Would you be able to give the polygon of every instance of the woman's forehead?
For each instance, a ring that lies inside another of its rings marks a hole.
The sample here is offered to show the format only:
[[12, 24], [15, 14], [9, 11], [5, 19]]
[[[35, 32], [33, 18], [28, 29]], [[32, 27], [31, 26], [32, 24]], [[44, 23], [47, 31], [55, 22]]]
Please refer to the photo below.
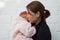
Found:
[[34, 15], [36, 14], [29, 9], [28, 10], [28, 14]]

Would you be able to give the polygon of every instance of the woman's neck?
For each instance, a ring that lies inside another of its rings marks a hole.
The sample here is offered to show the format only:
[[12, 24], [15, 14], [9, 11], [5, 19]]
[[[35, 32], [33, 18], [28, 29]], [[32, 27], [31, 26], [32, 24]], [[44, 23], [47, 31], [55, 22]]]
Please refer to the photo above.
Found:
[[36, 23], [36, 25], [41, 22], [41, 18], [39, 18]]

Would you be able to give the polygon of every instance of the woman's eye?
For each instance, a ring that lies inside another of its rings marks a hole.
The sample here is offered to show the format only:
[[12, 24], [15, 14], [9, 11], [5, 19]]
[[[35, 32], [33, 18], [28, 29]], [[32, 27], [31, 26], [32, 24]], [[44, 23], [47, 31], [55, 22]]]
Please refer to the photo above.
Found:
[[27, 13], [32, 16], [34, 15], [30, 12]]
[[33, 15], [31, 13], [28, 14]]

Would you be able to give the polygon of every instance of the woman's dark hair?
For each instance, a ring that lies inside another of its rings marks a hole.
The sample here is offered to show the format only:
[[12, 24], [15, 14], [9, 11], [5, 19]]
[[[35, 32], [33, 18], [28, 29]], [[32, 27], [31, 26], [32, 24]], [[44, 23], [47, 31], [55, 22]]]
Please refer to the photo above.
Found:
[[31, 10], [31, 11], [35, 13], [39, 11], [41, 15], [41, 17], [48, 18], [50, 16], [50, 12], [47, 10], [45, 8], [41, 2], [37, 1], [34, 1], [32, 2], [26, 6], [27, 8]]

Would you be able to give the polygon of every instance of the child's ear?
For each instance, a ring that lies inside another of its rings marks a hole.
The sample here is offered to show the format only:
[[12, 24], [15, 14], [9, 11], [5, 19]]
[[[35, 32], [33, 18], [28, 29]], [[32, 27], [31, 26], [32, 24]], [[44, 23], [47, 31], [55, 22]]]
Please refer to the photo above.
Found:
[[38, 17], [40, 16], [40, 12], [38, 11], [36, 14], [37, 18]]

